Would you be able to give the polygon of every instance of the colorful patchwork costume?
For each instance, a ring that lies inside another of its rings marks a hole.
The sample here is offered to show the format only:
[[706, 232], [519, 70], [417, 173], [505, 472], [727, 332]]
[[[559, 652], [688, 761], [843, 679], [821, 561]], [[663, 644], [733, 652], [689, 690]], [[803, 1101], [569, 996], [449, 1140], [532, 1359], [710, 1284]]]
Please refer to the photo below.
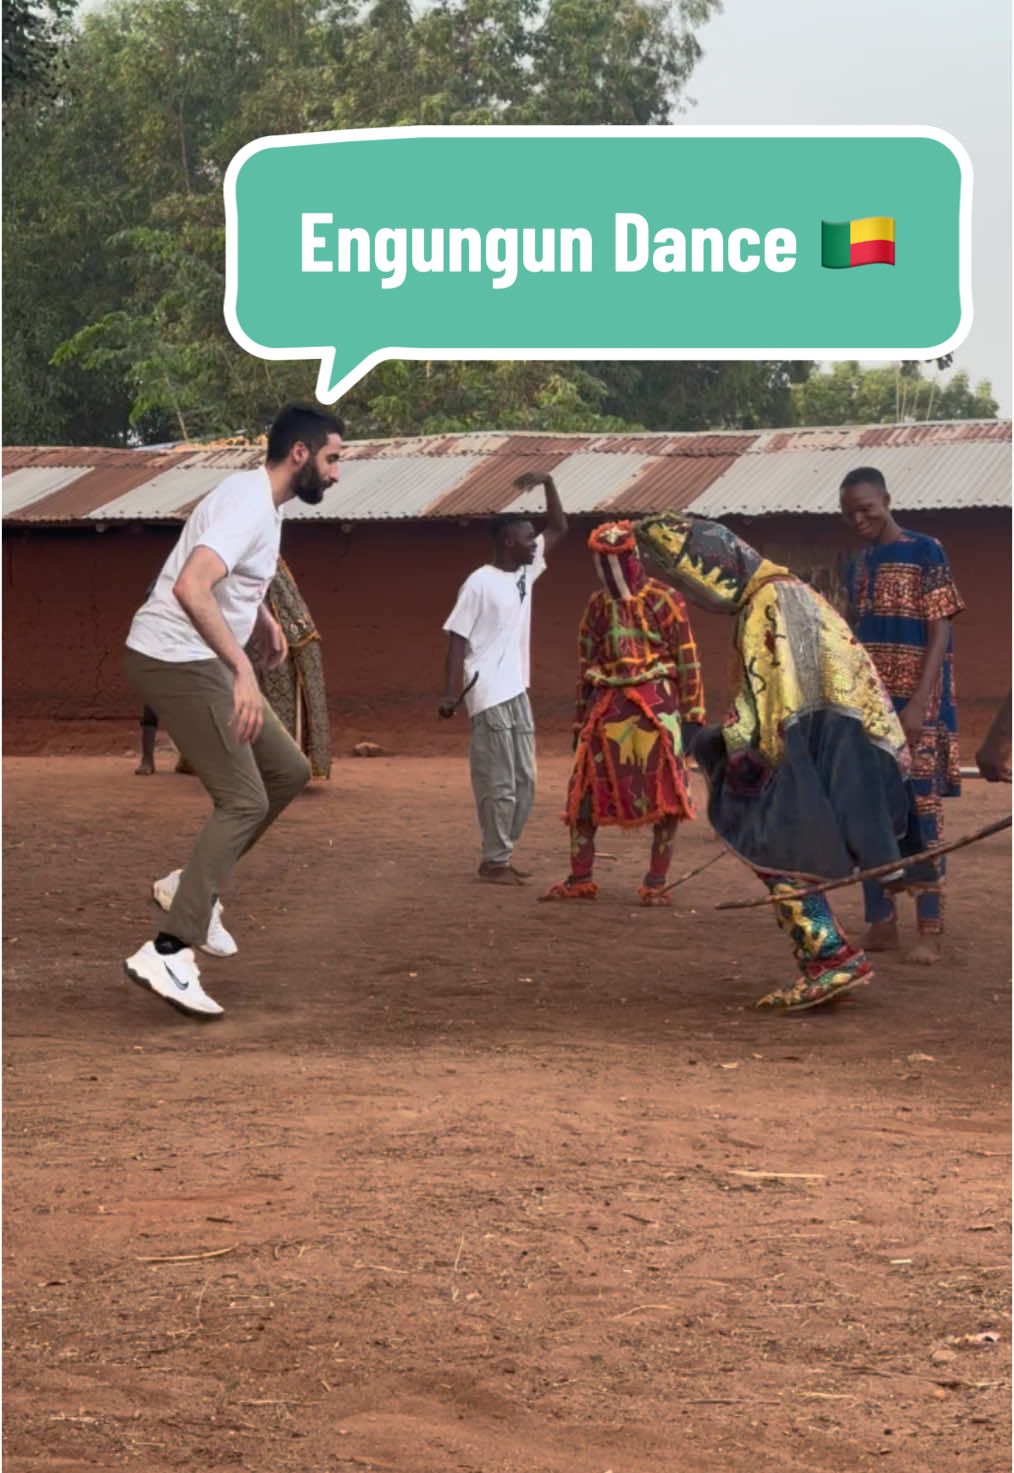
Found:
[[[919, 684], [932, 620], [951, 619], [964, 608], [941, 544], [929, 536], [903, 531], [900, 538], [887, 544], [868, 547], [850, 564], [847, 580], [857, 636], [867, 649], [898, 712], [902, 711]], [[922, 738], [912, 753], [912, 776], [923, 849], [943, 842], [942, 799], [961, 795], [951, 640], [949, 636], [944, 663], [927, 707]], [[942, 886], [947, 860], [936, 860], [931, 882], [915, 892], [919, 932], [930, 935], [942, 931]], [[894, 901], [878, 882], [864, 882], [867, 922], [884, 922], [896, 919]]]
[[[806, 882], [846, 877], [856, 869], [889, 863], [919, 849], [913, 795], [907, 780], [907, 749], [902, 728], [870, 658], [844, 621], [819, 594], [783, 568], [767, 561], [718, 522], [670, 514], [639, 522], [635, 532], [646, 563], [698, 605], [734, 615], [738, 681], [731, 710], [723, 725], [704, 727], [692, 750], [709, 783], [709, 819], [723, 841], [756, 872], [775, 896]], [[849, 943], [823, 894], [776, 905], [777, 922], [789, 937], [801, 974], [796, 982], [761, 999], [760, 1005], [799, 1011], [828, 1001], [873, 976], [866, 954]]]
[[288, 565], [279, 556], [276, 574], [270, 585], [267, 599], [273, 615], [281, 627], [288, 643], [288, 657], [276, 671], [258, 671], [259, 682], [267, 700], [309, 760], [312, 778], [329, 778], [331, 765], [331, 738], [319, 634]]
[[678, 822], [693, 817], [682, 745], [681, 721], [701, 723], [704, 718], [699, 661], [683, 598], [669, 587], [644, 575], [631, 524], [617, 521], [595, 528], [588, 541], [602, 587], [590, 597], [580, 624], [578, 701], [575, 725], [575, 755], [564, 817], [571, 830], [571, 871], [567, 880], [552, 887], [543, 899], [594, 898], [597, 888], [592, 880], [596, 829], [602, 825], [654, 828], [650, 865], [639, 893], [644, 904], [669, 903], [665, 888]]

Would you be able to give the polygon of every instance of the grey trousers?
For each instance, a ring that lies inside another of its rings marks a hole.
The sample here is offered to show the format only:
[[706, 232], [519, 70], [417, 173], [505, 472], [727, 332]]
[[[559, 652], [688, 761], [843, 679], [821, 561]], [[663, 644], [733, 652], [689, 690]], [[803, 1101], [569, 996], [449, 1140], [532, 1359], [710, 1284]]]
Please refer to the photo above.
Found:
[[205, 940], [214, 902], [222, 891], [234, 866], [310, 779], [309, 766], [302, 752], [265, 701], [263, 726], [255, 743], [237, 743], [229, 726], [233, 705], [232, 675], [218, 659], [175, 663], [154, 659], [127, 648], [124, 665], [127, 677], [144, 704], [150, 707], [214, 802], [213, 810], [196, 839], [163, 929], [189, 946], [198, 946]]
[[481, 835], [482, 863], [500, 865], [508, 863], [533, 806], [536, 780], [534, 723], [527, 693], [523, 693], [508, 701], [479, 713], [471, 721], [470, 761], [471, 777]]

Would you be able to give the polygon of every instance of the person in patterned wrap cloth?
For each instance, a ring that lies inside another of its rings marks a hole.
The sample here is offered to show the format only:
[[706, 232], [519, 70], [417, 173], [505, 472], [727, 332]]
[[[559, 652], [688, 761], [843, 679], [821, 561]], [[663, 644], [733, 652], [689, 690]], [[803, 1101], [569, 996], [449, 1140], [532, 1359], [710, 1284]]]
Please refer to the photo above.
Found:
[[[718, 522], [679, 514], [647, 518], [634, 528], [646, 566], [700, 607], [733, 615], [738, 681], [730, 711], [722, 725], [701, 727], [691, 749], [709, 784], [709, 821], [726, 844], [756, 872], [774, 896], [787, 896], [773, 907], [779, 926], [789, 937], [800, 972], [796, 981], [761, 998], [758, 1006], [793, 1012], [826, 1003], [873, 978], [865, 950], [851, 944], [823, 894], [792, 900], [787, 894], [802, 884], [847, 877], [857, 868], [888, 864], [919, 850], [905, 734], [870, 657], [842, 619], [822, 597], [783, 567], [771, 563]], [[906, 885], [923, 877], [914, 869], [901, 872], [893, 883]]]
[[630, 522], [611, 522], [593, 529], [588, 541], [602, 587], [590, 597], [579, 627], [579, 679], [574, 761], [564, 817], [571, 833], [571, 869], [567, 879], [552, 886], [542, 900], [594, 899], [598, 888], [592, 878], [597, 827], [614, 824], [624, 828], [652, 826], [651, 862], [638, 893], [643, 905], [670, 904], [666, 884], [678, 823], [693, 817], [680, 722], [700, 725], [704, 718], [699, 661], [683, 598], [673, 590], [645, 575]]
[[330, 730], [319, 633], [288, 565], [279, 556], [277, 570], [268, 592], [268, 603], [287, 640], [289, 652], [283, 664], [275, 670], [258, 669], [258, 679], [265, 696], [284, 725], [308, 758], [313, 778], [329, 778], [332, 758]]
[[[861, 467], [847, 473], [840, 486], [842, 515], [867, 546], [849, 565], [847, 584], [854, 629], [872, 657], [897, 712], [912, 754], [912, 777], [924, 849], [943, 841], [943, 799], [960, 795], [961, 788], [952, 657], [951, 619], [964, 609], [942, 545], [932, 537], [902, 529], [892, 516], [885, 478], [875, 467]], [[939, 960], [939, 936], [943, 928], [942, 890], [947, 860], [937, 859], [930, 883], [915, 893], [919, 941], [906, 958], [927, 966]], [[866, 881], [863, 886], [869, 928], [864, 944], [871, 950], [888, 950], [900, 945], [894, 901], [877, 881]]]

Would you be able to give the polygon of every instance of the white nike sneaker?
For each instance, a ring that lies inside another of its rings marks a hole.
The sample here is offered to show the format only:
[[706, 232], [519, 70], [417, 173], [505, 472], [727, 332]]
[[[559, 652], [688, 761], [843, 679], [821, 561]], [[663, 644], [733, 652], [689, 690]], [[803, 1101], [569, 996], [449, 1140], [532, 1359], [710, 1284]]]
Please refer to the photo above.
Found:
[[207, 1018], [220, 1016], [224, 1009], [206, 993], [201, 985], [200, 974], [191, 949], [187, 948], [171, 954], [159, 954], [153, 941], [148, 941], [133, 955], [124, 962], [125, 971], [131, 979], [187, 1014]]
[[[200, 949], [208, 954], [220, 957], [229, 957], [238, 953], [238, 944], [224, 926], [222, 919], [222, 906], [220, 901], [216, 901], [213, 907], [206, 937]], [[152, 889], [153, 898], [164, 912], [170, 909], [178, 888], [181, 870], [177, 869], [161, 879], [154, 881]]]

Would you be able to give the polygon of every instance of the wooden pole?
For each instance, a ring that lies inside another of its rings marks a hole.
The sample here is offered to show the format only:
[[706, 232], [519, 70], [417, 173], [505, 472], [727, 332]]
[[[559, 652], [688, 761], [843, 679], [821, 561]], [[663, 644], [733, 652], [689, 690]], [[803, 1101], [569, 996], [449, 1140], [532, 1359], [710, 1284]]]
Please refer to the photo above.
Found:
[[875, 879], [896, 874], [899, 869], [906, 869], [923, 860], [934, 859], [972, 844], [1012, 826], [1014, 815], [1009, 815], [988, 825], [975, 832], [947, 844], [929, 848], [917, 854], [895, 862], [853, 873], [849, 876], [777, 895], [770, 894], [747, 900], [723, 901], [715, 907], [719, 910], [745, 909], [800, 899], [856, 884], [868, 879]]
[[701, 864], [682, 875], [672, 882], [660, 888], [659, 893], [668, 893], [682, 884], [706, 870], [723, 858], [731, 851], [724, 848], [718, 854], [713, 856], [707, 861]]
[[477, 683], [480, 671], [476, 670], [471, 679], [464, 688], [454, 704], [452, 709], [455, 713], [464, 700], [467, 695]]

